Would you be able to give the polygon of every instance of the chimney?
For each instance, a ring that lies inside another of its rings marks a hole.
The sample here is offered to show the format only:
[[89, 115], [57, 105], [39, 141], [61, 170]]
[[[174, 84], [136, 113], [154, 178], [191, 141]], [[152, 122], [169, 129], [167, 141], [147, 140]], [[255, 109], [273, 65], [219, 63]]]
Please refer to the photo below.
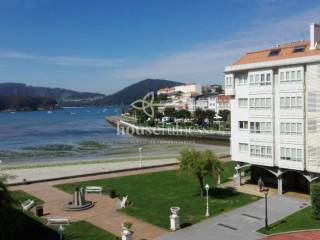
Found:
[[320, 24], [312, 23], [310, 26], [310, 50], [313, 50], [319, 47], [320, 41]]

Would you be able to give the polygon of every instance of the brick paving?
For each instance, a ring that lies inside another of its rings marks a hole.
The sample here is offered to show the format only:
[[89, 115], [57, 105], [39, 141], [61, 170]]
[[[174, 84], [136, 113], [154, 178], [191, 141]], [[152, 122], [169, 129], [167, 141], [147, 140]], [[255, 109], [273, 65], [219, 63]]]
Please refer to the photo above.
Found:
[[272, 236], [262, 239], [265, 240], [316, 240], [320, 239], [320, 231], [308, 231], [304, 232], [298, 232], [294, 233], [282, 234]]
[[72, 200], [72, 196], [69, 194], [53, 187], [53, 185], [83, 181], [108, 178], [131, 175], [142, 173], [146, 173], [163, 171], [177, 169], [177, 166], [171, 166], [167, 167], [162, 167], [151, 169], [147, 169], [117, 173], [99, 175], [95, 176], [81, 177], [70, 179], [38, 183], [27, 185], [21, 185], [9, 188], [11, 191], [16, 190], [22, 190], [43, 200], [44, 202], [44, 213], [46, 214], [46, 218], [50, 216], [59, 217], [64, 217], [68, 218], [72, 221], [85, 220], [107, 231], [119, 236], [121, 232], [121, 223], [128, 221], [133, 222], [133, 228], [135, 239], [153, 239], [169, 232], [165, 229], [161, 228], [142, 221], [117, 211], [120, 204], [119, 199], [111, 199], [109, 196], [100, 194], [86, 194], [87, 199], [95, 202], [95, 206], [88, 210], [72, 212], [63, 210], [63, 205]]

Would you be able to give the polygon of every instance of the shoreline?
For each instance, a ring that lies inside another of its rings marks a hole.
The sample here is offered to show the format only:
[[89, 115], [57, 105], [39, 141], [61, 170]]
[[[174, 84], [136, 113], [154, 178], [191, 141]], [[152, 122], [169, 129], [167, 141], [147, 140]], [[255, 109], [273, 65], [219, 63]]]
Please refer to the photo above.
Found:
[[201, 129], [195, 129], [179, 128], [171, 127], [173, 128], [150, 127], [140, 127], [130, 123], [123, 120], [118, 116], [111, 116], [104, 119], [112, 126], [117, 129], [117, 134], [129, 134], [134, 136], [157, 137], [168, 137], [172, 138], [193, 140], [197, 139], [208, 140], [224, 141], [229, 142], [231, 134], [230, 131], [221, 131]]

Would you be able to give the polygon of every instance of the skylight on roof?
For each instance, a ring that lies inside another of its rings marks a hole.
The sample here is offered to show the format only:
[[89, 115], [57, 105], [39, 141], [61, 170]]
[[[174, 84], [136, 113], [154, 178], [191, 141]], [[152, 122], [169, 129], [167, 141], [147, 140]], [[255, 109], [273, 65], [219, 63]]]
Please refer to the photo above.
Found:
[[280, 49], [274, 49], [270, 51], [269, 55], [270, 57], [274, 56], [278, 56], [280, 52]]
[[303, 52], [304, 52], [305, 48], [305, 46], [296, 46], [293, 51], [294, 53]]

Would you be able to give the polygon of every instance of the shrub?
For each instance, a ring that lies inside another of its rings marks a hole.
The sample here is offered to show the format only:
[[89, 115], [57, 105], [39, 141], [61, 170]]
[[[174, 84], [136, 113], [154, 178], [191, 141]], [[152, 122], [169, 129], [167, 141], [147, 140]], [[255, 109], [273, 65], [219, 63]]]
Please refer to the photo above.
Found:
[[311, 185], [311, 194], [312, 212], [312, 216], [316, 219], [320, 219], [320, 183], [316, 183]]
[[130, 229], [131, 229], [131, 228], [133, 224], [132, 222], [124, 222], [123, 225], [125, 228]]

